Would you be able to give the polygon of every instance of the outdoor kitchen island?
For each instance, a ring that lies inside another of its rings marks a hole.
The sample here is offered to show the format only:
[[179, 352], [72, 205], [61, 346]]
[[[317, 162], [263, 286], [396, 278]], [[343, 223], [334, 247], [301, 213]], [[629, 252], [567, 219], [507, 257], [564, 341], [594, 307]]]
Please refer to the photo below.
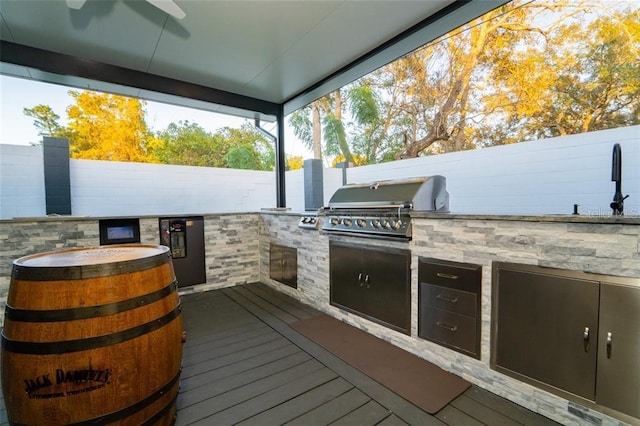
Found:
[[[298, 228], [300, 214], [281, 212], [263, 212], [260, 216], [261, 281], [318, 309], [417, 355], [481, 387], [564, 424], [619, 424], [619, 420], [632, 424], [639, 423], [638, 419], [585, 399], [563, 397], [531, 384], [497, 371], [492, 366], [492, 286], [494, 262], [518, 265], [533, 265], [554, 271], [581, 271], [590, 282], [605, 276], [609, 281], [621, 276], [625, 288], [640, 291], [640, 217], [625, 217], [566, 215], [525, 216], [509, 215], [471, 215], [416, 212], [412, 214], [412, 239], [408, 242], [340, 235], [328, 235], [320, 231]], [[395, 331], [350, 310], [341, 309], [331, 304], [330, 283], [331, 270], [329, 253], [331, 241], [378, 249], [409, 250], [411, 254], [410, 284], [411, 318], [410, 333]], [[481, 267], [480, 310], [476, 315], [480, 326], [480, 359], [420, 337], [419, 321], [420, 297], [419, 265], [430, 258], [462, 265], [473, 265]], [[298, 255], [298, 273], [297, 290], [269, 279], [269, 243], [277, 243], [296, 248]], [[628, 371], [635, 381], [640, 373], [636, 364]], [[320, 211], [319, 221], [327, 220]], [[637, 387], [631, 397], [638, 398]], [[583, 337], [581, 328], [579, 333], [580, 345]]]
[[[640, 218], [630, 217], [465, 215], [446, 213], [412, 213], [412, 238], [409, 242], [339, 235], [328, 235], [319, 230], [326, 219], [321, 213], [278, 210], [264, 210], [259, 212], [204, 214], [207, 283], [180, 290], [185, 296], [259, 281], [316, 309], [364, 330], [437, 365], [480, 387], [563, 424], [619, 424], [618, 418], [606, 414], [606, 407], [585, 401], [579, 404], [491, 368], [492, 346], [491, 347], [493, 263], [534, 265], [561, 270], [580, 271], [599, 276], [625, 277], [634, 280], [632, 288], [640, 288]], [[410, 251], [410, 325], [408, 333], [396, 331], [349, 311], [330, 305], [330, 241], [386, 250]], [[474, 319], [480, 326], [479, 359], [419, 336], [419, 264], [428, 259], [455, 263], [455, 267], [475, 265], [480, 267], [480, 308]], [[11, 273], [10, 266], [13, 260], [30, 254], [69, 247], [99, 245], [98, 217], [43, 217], [0, 220], [0, 231], [3, 241], [2, 268], [0, 272], [0, 285], [5, 298]], [[272, 244], [295, 249], [297, 256], [296, 287], [270, 279], [270, 248]], [[140, 235], [142, 244], [158, 244], [158, 217], [140, 217]], [[613, 357], [617, 353], [618, 334], [613, 333]], [[627, 416], [623, 422], [633, 424], [639, 421]], [[638, 374], [637, 363], [628, 376]], [[581, 346], [583, 341], [582, 328], [578, 337]], [[309, 226], [299, 226], [305, 217]]]

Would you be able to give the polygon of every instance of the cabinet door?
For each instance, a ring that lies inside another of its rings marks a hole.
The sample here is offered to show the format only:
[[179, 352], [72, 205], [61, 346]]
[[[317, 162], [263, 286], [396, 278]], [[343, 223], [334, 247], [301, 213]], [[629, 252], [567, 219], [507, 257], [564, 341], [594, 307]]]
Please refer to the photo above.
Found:
[[364, 281], [364, 272], [362, 260], [362, 249], [339, 244], [331, 242], [330, 247], [330, 296], [331, 304], [359, 312], [362, 312], [363, 307], [362, 300], [362, 288]]
[[297, 288], [297, 249], [289, 247], [282, 247], [282, 282], [293, 288]]
[[270, 256], [269, 268], [270, 278], [277, 281], [282, 281], [282, 266], [283, 254], [282, 247], [276, 244], [271, 243], [269, 252]]
[[596, 402], [640, 419], [640, 288], [629, 287], [602, 283], [600, 290], [600, 320], [598, 352]]
[[365, 269], [364, 302], [364, 312], [369, 315], [389, 325], [393, 328], [406, 334], [410, 334], [410, 292], [410, 252], [402, 250], [386, 250], [364, 249], [363, 252]]
[[498, 267], [494, 280], [494, 342], [493, 360], [495, 368], [508, 374], [517, 373], [521, 379], [530, 378], [591, 400], [595, 397], [595, 377], [598, 319], [599, 283], [546, 273], [543, 268], [528, 268], [532, 270], [512, 270], [508, 267]]

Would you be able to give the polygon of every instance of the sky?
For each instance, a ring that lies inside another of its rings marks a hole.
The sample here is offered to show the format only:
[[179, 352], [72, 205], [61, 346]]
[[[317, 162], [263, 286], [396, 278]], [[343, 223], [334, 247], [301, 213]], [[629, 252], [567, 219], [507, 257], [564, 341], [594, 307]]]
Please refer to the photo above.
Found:
[[[65, 86], [0, 75], [0, 144], [21, 145], [27, 145], [40, 142], [41, 137], [33, 124], [33, 119], [24, 114], [23, 109], [42, 104], [50, 106], [56, 114], [60, 116], [59, 123], [63, 126], [67, 124], [66, 108], [75, 102], [67, 92], [76, 89]], [[206, 130], [212, 133], [221, 128], [226, 127], [238, 128], [245, 122], [251, 121], [242, 118], [155, 102], [147, 101], [145, 109], [147, 113], [146, 120], [149, 127], [154, 131], [164, 130], [172, 122], [176, 123], [181, 120], [186, 120], [197, 123]], [[304, 159], [312, 158], [312, 153], [299, 142], [290, 129], [285, 129], [285, 149], [287, 155], [301, 155]], [[273, 134], [277, 133], [276, 123], [262, 123], [263, 127]]]

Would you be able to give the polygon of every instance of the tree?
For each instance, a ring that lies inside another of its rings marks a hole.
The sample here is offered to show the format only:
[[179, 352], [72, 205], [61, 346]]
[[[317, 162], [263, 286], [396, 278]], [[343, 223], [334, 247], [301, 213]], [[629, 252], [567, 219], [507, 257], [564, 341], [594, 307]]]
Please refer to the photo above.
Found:
[[38, 131], [38, 135], [43, 136], [47, 136], [60, 137], [64, 136], [64, 128], [58, 124], [60, 116], [55, 113], [49, 105], [38, 104], [32, 108], [23, 108], [23, 113], [27, 116], [34, 118], [34, 125]]
[[286, 169], [289, 170], [295, 170], [302, 169], [304, 166], [304, 160], [302, 156], [287, 156], [286, 161]]
[[571, 9], [573, 14], [564, 13], [561, 25], [549, 26], [536, 43], [532, 43], [528, 49], [512, 50], [511, 54], [500, 58], [502, 69], [494, 68], [491, 73], [491, 81], [502, 81], [507, 90], [496, 93], [489, 102], [504, 118], [498, 130], [511, 140], [522, 140], [573, 134], [631, 125], [640, 124], [640, 15], [630, 8], [618, 10], [604, 10], [602, 14], [590, 20], [586, 4], [580, 4]]
[[[341, 156], [349, 162], [354, 162], [353, 148], [357, 149], [358, 145], [355, 141], [348, 139], [347, 129], [355, 124], [343, 120], [345, 105], [358, 126], [368, 126], [369, 130], [364, 132], [364, 137], [375, 137], [375, 128], [379, 125], [378, 107], [375, 95], [369, 86], [363, 80], [359, 85], [345, 88], [346, 99], [343, 94], [343, 90], [337, 90], [315, 101], [292, 114], [289, 122], [293, 127], [295, 135], [309, 148], [313, 148], [315, 159], [322, 159], [322, 141], [325, 147], [324, 154], [334, 156]], [[376, 142], [366, 145], [373, 147], [373, 151], [363, 157], [375, 156]]]
[[226, 167], [239, 169], [262, 170], [273, 170], [275, 166], [275, 149], [271, 142], [269, 141], [250, 124], [244, 124], [240, 129], [228, 128], [223, 128], [220, 133], [225, 139], [229, 146], [227, 152], [224, 157]]
[[275, 163], [275, 155], [274, 146], [250, 125], [246, 124], [239, 129], [235, 129], [226, 127], [214, 133], [207, 132], [199, 124], [181, 120], [179, 123], [172, 123], [163, 131], [158, 133], [157, 138], [162, 142], [154, 149], [154, 154], [160, 163], [167, 164], [214, 167], [221, 167], [257, 170], [273, 170]]
[[[628, 2], [592, 2], [588, 0], [533, 1], [515, 0], [465, 25], [326, 97], [316, 101], [290, 121], [299, 137], [308, 143], [320, 127], [315, 118], [316, 109], [322, 116], [325, 154], [351, 158], [355, 155], [364, 156], [370, 163], [521, 141], [544, 137], [584, 132], [640, 123], [640, 38], [638, 5]], [[345, 121], [336, 112], [349, 114]], [[342, 111], [342, 103], [350, 107]]]
[[72, 90], [68, 93], [74, 98], [75, 104], [68, 107], [67, 112], [69, 120], [68, 130], [72, 158], [117, 161], [142, 162], [154, 162], [154, 157], [148, 154], [147, 144], [154, 141], [145, 121], [144, 102], [138, 99], [109, 94], [86, 91], [82, 92]]
[[209, 133], [198, 124], [187, 121], [180, 121], [177, 123], [170, 123], [165, 130], [160, 132], [155, 136], [161, 141], [155, 148], [153, 154], [157, 161], [164, 164], [217, 167], [224, 167], [224, 156], [228, 147], [224, 138]]

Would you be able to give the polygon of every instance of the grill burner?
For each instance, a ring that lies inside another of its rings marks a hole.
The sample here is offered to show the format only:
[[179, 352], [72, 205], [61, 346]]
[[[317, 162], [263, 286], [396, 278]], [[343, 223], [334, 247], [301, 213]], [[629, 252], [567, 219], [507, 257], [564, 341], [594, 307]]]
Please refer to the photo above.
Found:
[[411, 212], [448, 212], [448, 194], [446, 190], [446, 180], [443, 176], [435, 175], [434, 176], [414, 178], [410, 179], [381, 181], [370, 184], [351, 184], [343, 186], [334, 193], [324, 211], [327, 217], [321, 230], [328, 233], [367, 236], [372, 237], [411, 240]]

